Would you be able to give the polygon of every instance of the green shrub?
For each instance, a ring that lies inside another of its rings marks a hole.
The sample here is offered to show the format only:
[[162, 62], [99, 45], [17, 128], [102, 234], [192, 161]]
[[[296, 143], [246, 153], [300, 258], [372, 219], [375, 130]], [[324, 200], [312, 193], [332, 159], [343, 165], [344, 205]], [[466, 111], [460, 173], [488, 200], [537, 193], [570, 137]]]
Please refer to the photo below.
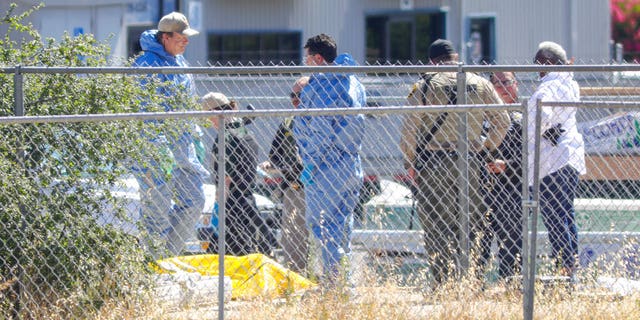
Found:
[[[108, 301], [121, 299], [130, 303], [149, 283], [151, 257], [140, 248], [138, 239], [112, 226], [97, 222], [96, 216], [108, 204], [120, 219], [127, 219], [123, 201], [111, 194], [112, 187], [127, 170], [127, 162], [160, 157], [159, 152], [148, 145], [140, 134], [144, 123], [140, 121], [91, 122], [61, 123], [0, 124], [0, 214], [0, 284], [21, 283], [20, 290], [14, 285], [0, 292], [0, 313], [7, 314], [20, 304], [22, 313], [38, 318], [55, 314], [62, 318], [73, 317], [97, 311]], [[141, 99], [149, 102], [148, 111], [162, 104], [152, 85], [143, 89], [135, 76], [119, 74], [26, 73], [23, 82], [25, 115], [53, 115], [126, 113], [139, 111]], [[7, 68], [17, 66], [96, 67], [108, 65], [109, 49], [108, 44], [99, 42], [90, 35], [64, 36], [60, 39], [42, 39], [36, 30], [23, 22], [38, 6], [20, 14], [16, 13], [18, 5], [12, 4], [0, 23], [8, 30], [0, 42], [0, 67]], [[14, 116], [14, 74], [3, 71], [0, 75], [0, 116]], [[169, 130], [180, 126], [167, 122], [155, 125], [155, 130]]]

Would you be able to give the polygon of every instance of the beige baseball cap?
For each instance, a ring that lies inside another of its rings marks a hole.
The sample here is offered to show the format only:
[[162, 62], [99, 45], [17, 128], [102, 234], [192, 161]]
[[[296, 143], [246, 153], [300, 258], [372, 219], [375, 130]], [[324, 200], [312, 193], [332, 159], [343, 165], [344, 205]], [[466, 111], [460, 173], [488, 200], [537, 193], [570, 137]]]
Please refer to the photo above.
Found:
[[221, 110], [230, 110], [229, 107], [231, 107], [231, 102], [224, 94], [217, 92], [211, 92], [202, 97], [202, 103], [204, 111]]
[[196, 30], [190, 28], [187, 18], [182, 14], [178, 12], [172, 12], [162, 17], [158, 24], [158, 30], [162, 32], [176, 32], [188, 36], [194, 36], [200, 33]]

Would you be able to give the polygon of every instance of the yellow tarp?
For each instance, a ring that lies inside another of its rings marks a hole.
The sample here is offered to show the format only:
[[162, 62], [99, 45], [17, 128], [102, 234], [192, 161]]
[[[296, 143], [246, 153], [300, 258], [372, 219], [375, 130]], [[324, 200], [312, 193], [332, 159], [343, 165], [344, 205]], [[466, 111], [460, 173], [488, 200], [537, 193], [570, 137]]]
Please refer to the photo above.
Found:
[[[267, 256], [260, 254], [252, 254], [244, 256], [225, 256], [224, 263], [225, 275], [232, 279], [232, 299], [243, 298], [265, 297], [274, 298], [303, 289], [307, 289], [316, 285], [303, 276], [284, 267]], [[172, 273], [158, 265], [165, 263], [171, 263], [181, 270], [188, 272], [197, 272], [205, 276], [213, 276], [218, 275], [219, 267], [219, 256], [215, 254], [180, 256], [158, 260], [157, 273]]]

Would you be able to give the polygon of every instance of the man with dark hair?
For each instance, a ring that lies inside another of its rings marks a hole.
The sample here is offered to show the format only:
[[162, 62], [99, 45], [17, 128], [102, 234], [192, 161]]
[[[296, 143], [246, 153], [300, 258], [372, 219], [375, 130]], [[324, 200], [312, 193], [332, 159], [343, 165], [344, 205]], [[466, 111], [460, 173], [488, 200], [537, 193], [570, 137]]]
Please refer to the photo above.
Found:
[[308, 39], [304, 47], [308, 56], [320, 56], [325, 62], [329, 63], [333, 63], [337, 55], [337, 46], [334, 39], [327, 35], [323, 33], [315, 36]]
[[[158, 236], [165, 241], [170, 254], [179, 254], [185, 251], [187, 241], [196, 239], [196, 224], [204, 207], [204, 179], [210, 175], [200, 161], [196, 152], [199, 138], [203, 134], [197, 125], [189, 123], [187, 128], [176, 136], [174, 133], [157, 133], [153, 128], [144, 133], [159, 150], [166, 150], [168, 160], [161, 163], [152, 161], [145, 163], [136, 163], [133, 167], [133, 171], [141, 190], [141, 215], [147, 229], [151, 235]], [[198, 31], [191, 29], [185, 16], [177, 12], [171, 12], [159, 21], [157, 30], [147, 30], [140, 36], [140, 43], [144, 53], [134, 61], [134, 66], [151, 67], [187, 67], [188, 63], [182, 55], [188, 46], [190, 36], [197, 35]], [[174, 74], [159, 73], [150, 75], [142, 81], [143, 86], [151, 83], [150, 78], [156, 78], [158, 85], [156, 91], [160, 97], [169, 99], [186, 90], [186, 95], [195, 96], [195, 86], [191, 75], [178, 73]], [[165, 111], [183, 110], [190, 105], [186, 103], [163, 104]]]
[[[459, 266], [461, 245], [460, 244], [461, 232], [460, 219], [461, 215], [469, 215], [470, 226], [469, 231], [472, 243], [476, 243], [477, 237], [482, 235], [483, 215], [486, 209], [480, 190], [480, 178], [483, 165], [479, 155], [487, 154], [500, 144], [509, 125], [508, 115], [506, 111], [479, 111], [468, 112], [467, 132], [470, 155], [458, 155], [458, 126], [460, 113], [446, 112], [440, 114], [426, 113], [416, 113], [408, 115], [403, 124], [401, 146], [409, 176], [415, 181], [417, 188], [415, 196], [418, 204], [419, 218], [425, 233], [425, 245], [434, 279], [438, 284], [447, 280], [450, 275], [457, 275]], [[408, 98], [410, 105], [452, 105], [458, 102], [457, 72], [439, 72], [433, 74], [423, 75], [422, 79], [415, 83]], [[502, 104], [500, 98], [491, 84], [485, 79], [473, 73], [466, 73], [466, 95], [468, 104]], [[432, 65], [457, 64], [458, 56], [449, 40], [438, 39], [429, 46], [429, 57]], [[457, 162], [461, 156], [468, 160], [469, 212], [461, 212], [459, 203], [460, 173]], [[488, 129], [483, 132], [483, 123], [489, 124]], [[486, 133], [486, 140], [481, 136]]]
[[[540, 142], [540, 167], [538, 179], [540, 179], [540, 209], [552, 248], [552, 254], [561, 275], [572, 276], [575, 270], [578, 251], [578, 238], [574, 202], [580, 175], [586, 173], [584, 141], [582, 135], [577, 131], [576, 107], [560, 107], [542, 106], [541, 111], [541, 127], [542, 137], [535, 137], [536, 101], [580, 101], [580, 89], [571, 72], [540, 72], [541, 83], [529, 99], [528, 106], [528, 142], [529, 186], [533, 185], [534, 160], [536, 140]], [[572, 63], [567, 58], [565, 50], [557, 43], [547, 41], [540, 43], [533, 62], [542, 65], [564, 65]]]
[[[350, 253], [350, 243], [353, 225], [353, 213], [363, 181], [362, 167], [359, 153], [364, 132], [364, 115], [304, 116], [294, 118], [294, 134], [296, 138], [304, 167], [301, 179], [304, 185], [307, 206], [306, 220], [311, 232], [320, 245], [323, 269], [322, 284], [330, 286], [339, 285], [349, 281], [349, 271], [343, 267], [348, 261]], [[366, 100], [364, 87], [354, 75], [346, 73], [315, 73], [310, 76], [308, 84], [301, 90], [299, 109], [356, 108], [365, 107]], [[322, 34], [310, 38], [305, 45], [306, 64], [312, 66], [343, 65], [355, 65], [353, 58], [347, 53], [338, 56], [335, 41], [327, 35]]]

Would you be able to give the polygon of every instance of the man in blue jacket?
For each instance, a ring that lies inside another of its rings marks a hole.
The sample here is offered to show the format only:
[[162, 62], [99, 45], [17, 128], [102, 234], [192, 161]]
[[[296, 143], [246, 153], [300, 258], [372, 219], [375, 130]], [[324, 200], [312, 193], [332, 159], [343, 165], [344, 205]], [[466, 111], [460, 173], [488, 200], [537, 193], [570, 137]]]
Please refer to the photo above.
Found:
[[[353, 222], [353, 212], [359, 197], [359, 191], [363, 182], [363, 176], [359, 152], [364, 131], [364, 115], [333, 115], [331, 116], [307, 116], [297, 117], [294, 121], [294, 130], [304, 167], [302, 175], [307, 205], [306, 220], [311, 232], [321, 247], [321, 256], [323, 267], [322, 284], [326, 286], [340, 285], [344, 281], [349, 281], [348, 267], [343, 264], [348, 263]], [[343, 73], [316, 73], [311, 75], [308, 83], [300, 93], [300, 109], [356, 108], [365, 106], [366, 97], [364, 87], [354, 75]], [[355, 65], [353, 58], [348, 54], [337, 55], [337, 47], [335, 41], [327, 34], [321, 34], [308, 39], [305, 46], [306, 64], [311, 66], [342, 65]]]
[[[188, 123], [175, 134], [152, 129], [154, 122], [148, 122], [144, 134], [157, 149], [165, 155], [164, 159], [151, 159], [145, 156], [133, 166], [133, 171], [140, 186], [141, 194], [141, 215], [148, 232], [153, 236], [159, 236], [165, 243], [170, 254], [179, 254], [186, 249], [186, 241], [196, 239], [195, 227], [204, 205], [203, 179], [210, 175], [199, 161], [196, 150], [196, 142], [201, 133], [200, 129], [194, 124]], [[183, 54], [189, 42], [189, 36], [197, 35], [198, 31], [191, 29], [185, 16], [177, 12], [171, 12], [159, 21], [157, 30], [147, 30], [140, 36], [140, 43], [144, 53], [134, 61], [134, 66], [147, 67], [188, 67], [187, 62]], [[195, 88], [191, 74], [167, 74], [161, 73], [149, 75], [141, 81], [143, 85], [153, 85], [161, 100], [161, 104], [165, 111], [186, 110], [191, 104], [175, 99], [182, 96], [195, 98]], [[148, 102], [144, 102], [143, 110], [147, 110]]]

